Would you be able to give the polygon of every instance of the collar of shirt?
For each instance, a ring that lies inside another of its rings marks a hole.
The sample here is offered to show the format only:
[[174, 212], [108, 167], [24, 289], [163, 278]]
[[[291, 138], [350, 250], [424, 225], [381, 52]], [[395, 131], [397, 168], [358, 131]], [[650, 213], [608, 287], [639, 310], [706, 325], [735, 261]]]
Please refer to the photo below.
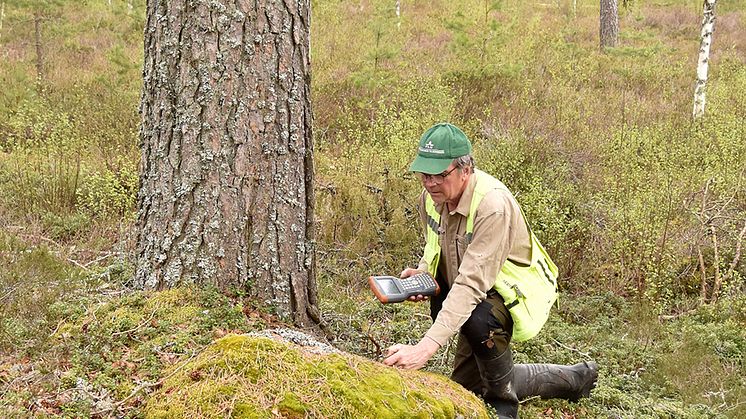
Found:
[[[466, 187], [459, 200], [459, 202], [455, 210], [448, 213], [451, 215], [458, 213], [465, 217], [468, 217], [470, 209], [472, 199], [476, 184], [477, 177], [476, 173], [472, 173], [469, 178], [468, 183]], [[435, 207], [438, 213], [442, 214], [445, 207], [447, 203], [442, 203], [440, 204], [435, 204]]]

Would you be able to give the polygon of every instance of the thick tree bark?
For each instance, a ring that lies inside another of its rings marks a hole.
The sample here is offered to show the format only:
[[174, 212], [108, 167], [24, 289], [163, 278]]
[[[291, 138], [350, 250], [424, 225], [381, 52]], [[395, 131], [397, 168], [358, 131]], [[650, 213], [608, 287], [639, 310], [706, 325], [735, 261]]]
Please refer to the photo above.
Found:
[[618, 40], [619, 27], [618, 16], [618, 0], [600, 0], [600, 45], [601, 49], [608, 47], [616, 47]]
[[697, 75], [697, 79], [695, 87], [694, 98], [693, 116], [695, 119], [704, 116], [706, 99], [705, 97], [706, 85], [708, 74], [709, 54], [712, 41], [712, 35], [714, 31], [716, 0], [704, 0], [703, 11], [703, 19], [701, 31], [701, 41], [698, 58]]
[[310, 10], [309, 0], [148, 0], [145, 36], [144, 88], [141, 103], [141, 187], [138, 199], [138, 257], [135, 281], [140, 287], [161, 289], [187, 283], [214, 285], [224, 289], [248, 290], [249, 295], [275, 307], [280, 316], [291, 317], [298, 325], [308, 325], [317, 316], [314, 275], [313, 206], [313, 170], [311, 124], [309, 40]]

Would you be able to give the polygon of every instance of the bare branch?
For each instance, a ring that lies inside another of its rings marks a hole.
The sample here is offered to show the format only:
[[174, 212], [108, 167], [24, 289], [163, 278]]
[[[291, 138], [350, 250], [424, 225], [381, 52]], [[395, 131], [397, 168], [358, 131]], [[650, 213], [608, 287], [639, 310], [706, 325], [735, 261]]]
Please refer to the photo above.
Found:
[[193, 358], [204, 350], [209, 344], [192, 353], [190, 357], [168, 375], [153, 383], [149, 382], [144, 382], [134, 389], [127, 397], [116, 403], [112, 406], [92, 413], [93, 416], [97, 416], [108, 412], [117, 410], [129, 400], [142, 390], [147, 388], [160, 387], [165, 381], [173, 376], [189, 363]]
[[149, 318], [144, 321], [134, 328], [128, 330], [116, 332], [112, 333], [112, 336], [116, 336], [130, 333], [138, 330], [153, 319], [157, 311], [157, 309], [151, 313], [151, 314]]
[[733, 273], [739, 261], [741, 253], [744, 236], [746, 235], [746, 222], [744, 222], [744, 226], [741, 230], [736, 243], [736, 248], [735, 252], [734, 257], [730, 265], [725, 277], [728, 279], [732, 278]]
[[1, 297], [0, 298], [0, 302], [2, 302], [7, 298], [9, 297], [20, 287], [21, 283], [17, 283], [16, 285], [9, 290], [6, 294]]
[[714, 282], [713, 288], [711, 296], [711, 302], [716, 302], [718, 298], [719, 291], [722, 284], [722, 279], [720, 275], [719, 264], [719, 256], [717, 236], [715, 227], [712, 224], [710, 227], [711, 238], [713, 245], [713, 250]]
[[575, 348], [566, 345], [562, 343], [555, 339], [552, 339], [553, 342], [561, 347], [566, 349], [577, 353], [584, 357], [589, 358], [591, 354], [587, 352], [583, 352]]
[[704, 262], [703, 253], [702, 255], [701, 247], [698, 242], [697, 247], [698, 260], [701, 276], [701, 281], [700, 296], [701, 304], [706, 303], [707, 299], [707, 281], [706, 268]]

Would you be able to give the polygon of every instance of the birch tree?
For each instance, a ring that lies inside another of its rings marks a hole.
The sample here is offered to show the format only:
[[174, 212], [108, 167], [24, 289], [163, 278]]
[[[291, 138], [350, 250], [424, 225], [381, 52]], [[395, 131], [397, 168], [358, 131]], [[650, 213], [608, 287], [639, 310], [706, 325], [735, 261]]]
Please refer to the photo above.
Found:
[[714, 31], [716, 0], [704, 0], [703, 9], [703, 18], [701, 32], [701, 40], [698, 58], [697, 73], [697, 78], [695, 86], [694, 95], [693, 117], [696, 119], [704, 115], [706, 100], [705, 94], [708, 75], [709, 61], [709, 54], [712, 41], [712, 35]]
[[599, 31], [600, 37], [600, 48], [615, 47], [618, 42], [619, 25], [618, 18], [618, 4], [617, 0], [600, 0], [600, 27]]
[[287, 1], [271, 0], [148, 0], [145, 33], [144, 83], [141, 104], [141, 188], [138, 197], [138, 231], [136, 284], [144, 288], [161, 289], [183, 284], [213, 285], [225, 289], [237, 289], [275, 308], [279, 314], [304, 327], [318, 318], [314, 272], [312, 157], [309, 44], [310, 0]]
[[2, 36], [2, 32], [4, 19], [5, 15], [5, 2], [1, 2], [3, 3], [0, 3], [0, 37]]
[[397, 0], [396, 3], [395, 9], [397, 20], [397, 29], [400, 29], [401, 23], [401, 0]]

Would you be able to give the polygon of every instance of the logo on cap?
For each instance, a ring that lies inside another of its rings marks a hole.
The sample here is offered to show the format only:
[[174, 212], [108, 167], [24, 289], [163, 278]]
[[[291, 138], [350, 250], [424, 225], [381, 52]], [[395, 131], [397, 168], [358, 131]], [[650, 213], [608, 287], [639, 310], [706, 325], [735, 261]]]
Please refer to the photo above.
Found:
[[434, 148], [435, 146], [433, 142], [432, 141], [428, 141], [424, 146], [425, 147], [419, 147], [419, 151], [424, 153], [439, 154], [445, 154], [445, 150], [438, 149]]

